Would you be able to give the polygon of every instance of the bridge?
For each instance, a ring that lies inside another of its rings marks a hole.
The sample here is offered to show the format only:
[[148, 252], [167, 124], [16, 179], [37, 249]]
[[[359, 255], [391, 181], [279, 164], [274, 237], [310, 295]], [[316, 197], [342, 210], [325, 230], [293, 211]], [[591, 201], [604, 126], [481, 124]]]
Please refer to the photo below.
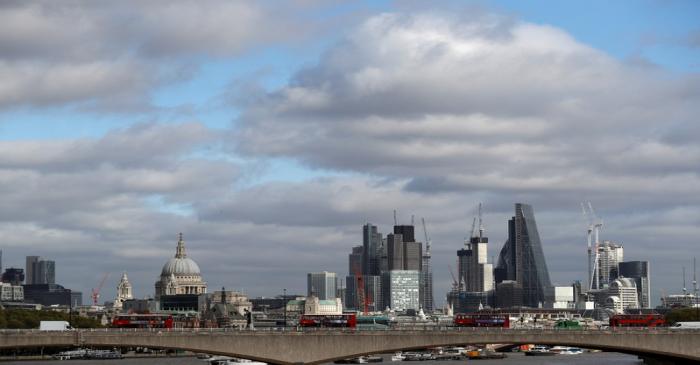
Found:
[[700, 361], [700, 331], [675, 331], [666, 329], [592, 330], [529, 330], [478, 328], [440, 328], [421, 330], [352, 331], [346, 330], [289, 331], [251, 331], [208, 329], [162, 330], [117, 329], [80, 330], [57, 332], [29, 330], [0, 330], [0, 348], [76, 346], [99, 347], [141, 347], [185, 350], [244, 358], [282, 365], [303, 364], [313, 365], [340, 359], [363, 355], [442, 346], [473, 344], [533, 344], [564, 345], [626, 353], [667, 359], [671, 363], [691, 362]]

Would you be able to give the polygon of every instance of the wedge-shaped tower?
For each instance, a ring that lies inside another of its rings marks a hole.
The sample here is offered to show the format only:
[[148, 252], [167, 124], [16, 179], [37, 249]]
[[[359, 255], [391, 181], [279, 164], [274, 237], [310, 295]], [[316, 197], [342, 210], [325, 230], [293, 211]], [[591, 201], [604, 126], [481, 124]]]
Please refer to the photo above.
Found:
[[497, 283], [507, 280], [515, 281], [517, 286], [522, 290], [522, 304], [527, 307], [538, 307], [545, 302], [545, 294], [551, 285], [550, 279], [532, 207], [527, 204], [515, 203], [515, 216], [508, 223], [508, 238], [500, 253], [495, 274]]

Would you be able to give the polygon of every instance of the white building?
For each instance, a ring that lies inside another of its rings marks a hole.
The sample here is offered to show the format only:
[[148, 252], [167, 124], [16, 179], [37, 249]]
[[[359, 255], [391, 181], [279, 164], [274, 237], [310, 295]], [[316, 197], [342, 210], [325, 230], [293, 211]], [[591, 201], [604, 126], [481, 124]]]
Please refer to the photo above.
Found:
[[128, 279], [126, 272], [124, 272], [118, 285], [117, 286], [117, 295], [114, 301], [114, 308], [121, 309], [125, 300], [133, 299], [132, 287]]
[[20, 285], [12, 285], [8, 283], [0, 283], [0, 301], [5, 302], [20, 302], [24, 301], [24, 296], [23, 287]]
[[693, 307], [700, 307], [700, 302], [697, 297], [693, 294], [674, 294], [665, 296], [661, 298], [661, 303], [662, 307], [666, 308]]
[[547, 294], [546, 296], [547, 300], [545, 304], [545, 308], [560, 309], [576, 309], [576, 303], [574, 295], [574, 290], [573, 286], [555, 286], [547, 289]]
[[608, 288], [608, 294], [604, 304], [606, 308], [611, 309], [618, 313], [622, 313], [626, 309], [635, 309], [639, 308], [639, 302], [637, 292], [636, 284], [633, 279], [625, 278], [620, 278], [613, 281]]
[[611, 284], [612, 279], [617, 278], [618, 274], [618, 264], [624, 261], [624, 254], [623, 245], [607, 240], [602, 242], [598, 248], [599, 257], [597, 274], [599, 282], [599, 288], [601, 289], [606, 287]]
[[327, 300], [322, 300], [315, 296], [308, 296], [305, 301], [303, 313], [307, 315], [341, 315], [343, 312], [343, 306], [342, 302], [340, 298], [336, 298]]
[[336, 298], [337, 290], [337, 277], [336, 273], [324, 271], [322, 272], [313, 272], [307, 274], [307, 296], [315, 295], [322, 300], [331, 300]]
[[383, 281], [382, 286], [384, 293], [383, 297], [384, 305], [396, 311], [400, 311], [410, 309], [416, 310], [420, 309], [420, 271], [416, 270], [392, 270], [382, 274]]

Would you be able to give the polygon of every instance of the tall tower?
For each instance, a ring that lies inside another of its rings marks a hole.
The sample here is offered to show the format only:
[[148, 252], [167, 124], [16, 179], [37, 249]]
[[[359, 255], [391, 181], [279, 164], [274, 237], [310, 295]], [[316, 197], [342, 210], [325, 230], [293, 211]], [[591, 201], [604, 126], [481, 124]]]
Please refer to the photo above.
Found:
[[36, 263], [40, 260], [40, 256], [26, 256], [26, 260], [25, 273], [26, 279], [25, 281], [27, 285], [35, 284], [35, 274], [34, 274]]
[[597, 264], [596, 273], [598, 277], [599, 286], [595, 289], [601, 289], [608, 286], [610, 284], [619, 276], [618, 269], [618, 264], [624, 261], [624, 250], [622, 245], [611, 241], [606, 240], [598, 246], [598, 254], [599, 256]]
[[377, 226], [368, 223], [363, 226], [363, 242], [362, 265], [362, 275], [373, 275], [375, 276], [380, 274], [380, 251], [382, 240], [382, 234], [377, 230]]
[[123, 306], [124, 301], [129, 299], [133, 299], [132, 287], [128, 279], [126, 272], [123, 272], [121, 279], [117, 287], [117, 295], [114, 302], [114, 307], [120, 310]]
[[500, 253], [496, 271], [497, 283], [506, 280], [513, 280], [522, 291], [522, 305], [529, 307], [537, 307], [544, 302], [547, 289], [552, 287], [532, 207], [527, 204], [515, 203], [515, 215], [508, 223], [509, 236]]
[[333, 300], [336, 298], [337, 286], [337, 277], [336, 273], [324, 271], [322, 272], [313, 272], [307, 274], [307, 296], [315, 295], [317, 297], [321, 300]]
[[433, 282], [433, 276], [431, 264], [431, 240], [428, 234], [425, 222], [425, 219], [421, 218], [425, 237], [425, 250], [422, 256], [421, 285], [420, 296], [422, 307], [426, 313], [431, 313], [434, 309]]

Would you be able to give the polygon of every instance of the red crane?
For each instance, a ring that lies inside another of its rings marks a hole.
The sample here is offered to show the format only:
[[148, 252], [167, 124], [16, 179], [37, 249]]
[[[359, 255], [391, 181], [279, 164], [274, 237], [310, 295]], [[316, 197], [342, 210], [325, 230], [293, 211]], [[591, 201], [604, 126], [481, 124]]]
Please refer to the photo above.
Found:
[[100, 292], [105, 282], [109, 275], [109, 273], [105, 273], [102, 278], [98, 285], [97, 289], [91, 289], [91, 296], [93, 301], [93, 305], [96, 306], [98, 305], [98, 300], [100, 297]]
[[358, 307], [362, 305], [363, 313], [365, 314], [369, 313], [369, 303], [370, 299], [368, 293], [365, 293], [365, 279], [363, 275], [362, 277], [362, 272], [359, 267], [355, 266], [355, 284], [357, 288], [357, 303]]

